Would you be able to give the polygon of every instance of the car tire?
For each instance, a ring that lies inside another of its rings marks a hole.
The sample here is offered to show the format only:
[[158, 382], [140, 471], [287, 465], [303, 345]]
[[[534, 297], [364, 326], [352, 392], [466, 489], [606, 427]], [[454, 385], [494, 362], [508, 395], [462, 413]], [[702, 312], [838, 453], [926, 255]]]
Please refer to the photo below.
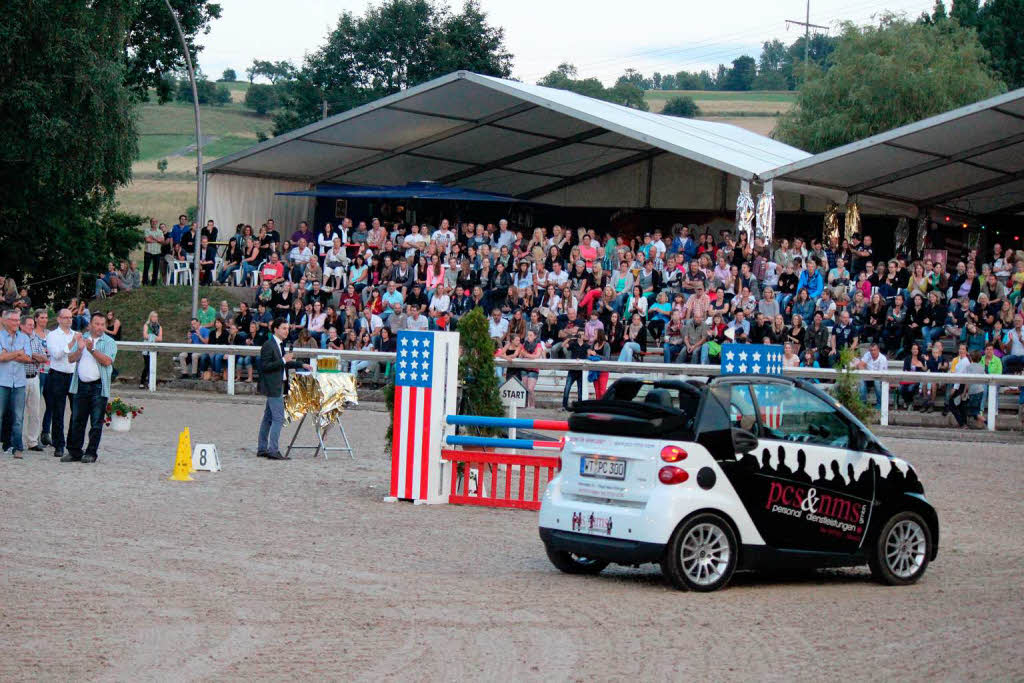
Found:
[[905, 511], [895, 515], [886, 522], [875, 540], [869, 563], [872, 575], [878, 582], [890, 585], [907, 585], [916, 582], [925, 573], [932, 554], [932, 538], [928, 526], [921, 516], [913, 512]]
[[552, 564], [561, 571], [568, 574], [581, 575], [596, 575], [605, 569], [609, 563], [606, 561], [583, 557], [567, 551], [555, 550], [545, 545], [547, 555]]
[[725, 586], [730, 580], [737, 564], [739, 548], [736, 536], [730, 524], [718, 514], [702, 513], [688, 520], [677, 528], [670, 540], [661, 563], [663, 573], [676, 589], [706, 592], [715, 591]]

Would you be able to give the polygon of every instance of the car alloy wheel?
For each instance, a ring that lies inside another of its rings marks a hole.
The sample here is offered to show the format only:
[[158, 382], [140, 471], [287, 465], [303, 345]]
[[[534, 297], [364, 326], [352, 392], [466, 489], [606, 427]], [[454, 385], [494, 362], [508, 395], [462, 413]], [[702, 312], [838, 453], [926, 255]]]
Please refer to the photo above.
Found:
[[911, 578], [919, 571], [925, 562], [927, 547], [927, 543], [924, 531], [914, 519], [904, 519], [893, 525], [887, 536], [885, 544], [885, 560], [890, 571], [898, 577], [905, 580]]
[[692, 527], [684, 537], [680, 550], [680, 558], [684, 573], [693, 583], [704, 586], [712, 584], [719, 580], [727, 569], [731, 558], [731, 552], [728, 541], [719, 527], [708, 522]]
[[707, 512], [697, 514], [682, 523], [673, 533], [661, 562], [663, 573], [675, 587], [681, 590], [692, 590], [706, 592], [719, 589], [729, 582], [737, 564], [739, 548], [732, 526], [719, 514]]

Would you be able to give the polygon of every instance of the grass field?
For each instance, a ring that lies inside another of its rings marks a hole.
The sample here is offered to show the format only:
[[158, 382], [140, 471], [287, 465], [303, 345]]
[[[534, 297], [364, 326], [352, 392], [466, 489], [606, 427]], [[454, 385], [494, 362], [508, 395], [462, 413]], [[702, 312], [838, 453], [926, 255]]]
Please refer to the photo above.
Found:
[[[185, 332], [189, 326], [192, 290], [190, 286], [146, 287], [107, 298], [90, 302], [89, 307], [92, 312], [114, 311], [122, 324], [122, 339], [126, 341], [140, 341], [143, 322], [148, 319], [149, 311], [158, 311], [163, 329], [163, 341], [168, 342], [185, 342]], [[125, 352], [118, 355], [115, 365], [122, 377], [138, 378], [142, 368], [141, 354]], [[220, 287], [200, 287], [200, 297], [208, 297], [212, 306], [218, 307], [221, 300], [227, 300], [232, 307], [236, 307], [240, 300], [229, 289]], [[177, 376], [172, 366], [172, 354], [158, 354], [158, 377], [171, 378]]]
[[694, 99], [701, 111], [702, 117], [776, 117], [792, 108], [795, 98], [795, 93], [784, 91], [760, 91], [738, 92], [703, 91], [659, 91], [646, 91], [645, 98], [652, 112], [660, 112], [668, 100], [677, 96], [688, 96]]

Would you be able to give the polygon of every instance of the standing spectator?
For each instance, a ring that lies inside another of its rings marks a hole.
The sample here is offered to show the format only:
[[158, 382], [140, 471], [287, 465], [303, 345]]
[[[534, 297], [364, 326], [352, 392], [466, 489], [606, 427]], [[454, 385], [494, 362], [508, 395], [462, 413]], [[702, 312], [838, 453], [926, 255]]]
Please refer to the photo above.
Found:
[[[77, 343], [76, 350], [68, 357], [78, 362], [77, 370], [72, 379], [70, 392], [73, 396], [71, 422], [67, 444], [68, 453], [61, 458], [61, 462], [79, 461], [85, 463], [95, 462], [98, 457], [98, 449], [106, 416], [106, 405], [109, 398], [113, 364], [117, 351], [117, 344], [106, 332], [106, 317], [96, 312], [91, 319], [89, 329], [85, 335], [79, 333], [76, 337]], [[83, 445], [85, 441], [85, 428], [88, 421], [90, 427], [87, 445], [83, 454]]]
[[48, 314], [46, 308], [40, 308], [35, 311], [35, 337], [32, 341], [33, 355], [38, 351], [46, 357], [46, 361], [39, 364], [39, 380], [43, 409], [43, 413], [39, 441], [42, 446], [50, 445], [51, 418], [47, 390], [50, 365], [47, 343], [48, 329]]
[[[588, 357], [590, 349], [587, 343], [583, 329], [579, 328], [573, 338], [564, 344], [563, 349], [568, 358], [575, 360], [583, 360]], [[572, 386], [576, 385], [578, 401], [582, 401], [583, 379], [582, 370], [568, 370], [566, 376], [562, 401], [562, 410], [569, 410], [569, 398]]]
[[[156, 311], [151, 311], [142, 329], [142, 340], [151, 343], [159, 343], [163, 341], [163, 331]], [[142, 389], [147, 386], [150, 370], [150, 356], [149, 352], [143, 352], [143, 368], [139, 382], [139, 388]]]
[[72, 331], [73, 313], [68, 307], [57, 312], [58, 327], [47, 334], [46, 346], [50, 357], [50, 369], [47, 381], [47, 391], [46, 398], [51, 420], [51, 435], [50, 442], [54, 449], [53, 456], [63, 457], [66, 442], [65, 415], [71, 382], [76, 370], [76, 363], [70, 358], [77, 335]]
[[9, 425], [10, 433], [9, 442], [2, 445], [4, 450], [10, 450], [14, 458], [21, 459], [24, 448], [22, 436], [25, 406], [26, 384], [26, 364], [32, 363], [30, 338], [19, 329], [20, 318], [17, 309], [8, 309], [3, 312], [3, 327], [0, 331], [0, 418], [5, 428]]
[[258, 433], [257, 456], [275, 460], [289, 459], [280, 452], [278, 441], [284, 418], [284, 396], [287, 392], [287, 369], [305, 368], [309, 366], [295, 361], [292, 353], [284, 353], [283, 344], [289, 333], [289, 327], [285, 318], [276, 318], [271, 325], [271, 337], [261, 346], [259, 388], [266, 397], [265, 409]]
[[25, 364], [26, 385], [25, 390], [25, 406], [23, 428], [23, 445], [30, 451], [40, 452], [44, 449], [39, 444], [43, 421], [44, 409], [40, 385], [40, 368], [45, 366], [48, 361], [44, 341], [35, 332], [35, 318], [29, 315], [23, 315], [21, 319], [21, 331], [29, 338], [32, 363]]
[[156, 219], [150, 219], [150, 226], [144, 233], [144, 267], [142, 277], [143, 284], [152, 286], [156, 285], [159, 274], [162, 250], [165, 238], [163, 231], [159, 227]]

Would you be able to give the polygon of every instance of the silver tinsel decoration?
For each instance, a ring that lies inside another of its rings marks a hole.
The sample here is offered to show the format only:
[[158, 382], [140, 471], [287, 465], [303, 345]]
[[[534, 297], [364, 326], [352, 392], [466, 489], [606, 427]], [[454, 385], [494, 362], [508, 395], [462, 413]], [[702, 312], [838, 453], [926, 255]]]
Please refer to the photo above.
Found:
[[765, 245], [771, 245], [774, 236], [775, 218], [775, 204], [771, 180], [765, 184], [765, 186], [758, 200], [756, 212], [756, 237], [763, 239]]
[[916, 240], [916, 253], [917, 257], [922, 257], [925, 247], [928, 228], [929, 217], [927, 212], [922, 212], [918, 217], [917, 221]]
[[895, 254], [905, 254], [907, 249], [910, 233], [909, 222], [906, 216], [899, 218], [895, 232]]
[[737, 240], [741, 234], [746, 233], [750, 244], [753, 244], [753, 223], [755, 216], [755, 206], [751, 195], [748, 181], [744, 180], [741, 183], [740, 190], [737, 198], [736, 213], [736, 222]]

